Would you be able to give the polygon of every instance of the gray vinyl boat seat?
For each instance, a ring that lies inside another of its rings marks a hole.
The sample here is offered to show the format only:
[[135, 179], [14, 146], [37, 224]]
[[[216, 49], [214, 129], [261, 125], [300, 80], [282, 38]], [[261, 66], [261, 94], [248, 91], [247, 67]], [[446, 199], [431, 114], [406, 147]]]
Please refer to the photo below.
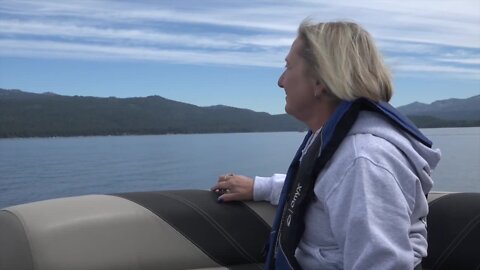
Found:
[[[264, 248], [274, 216], [275, 208], [269, 204], [259, 202], [218, 204], [214, 193], [202, 190], [179, 190], [175, 191], [140, 192], [111, 195], [91, 195], [49, 200], [10, 207], [0, 210], [0, 270], [73, 270], [77, 269], [90, 270], [209, 269], [262, 269]], [[478, 244], [480, 240], [480, 193], [459, 194], [430, 194], [431, 208], [429, 218], [429, 256], [423, 263], [424, 269], [476, 269], [467, 267], [480, 264]]]
[[275, 208], [267, 203], [230, 203], [221, 205], [217, 202], [215, 193], [202, 190], [181, 190], [177, 191], [143, 192], [108, 195], [91, 195], [48, 200], [5, 208], [0, 211], [0, 270], [93, 270], [206, 269], [261, 269], [263, 247], [269, 234]]

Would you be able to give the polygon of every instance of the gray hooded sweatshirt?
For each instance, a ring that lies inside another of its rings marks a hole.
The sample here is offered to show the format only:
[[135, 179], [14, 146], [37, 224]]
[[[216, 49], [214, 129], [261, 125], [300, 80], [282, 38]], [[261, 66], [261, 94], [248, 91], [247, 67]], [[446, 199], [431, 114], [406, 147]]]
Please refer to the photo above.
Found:
[[[314, 197], [305, 214], [305, 231], [295, 253], [296, 258], [303, 269], [413, 269], [427, 254], [427, 242], [426, 217], [428, 213], [428, 203], [424, 195], [431, 190], [433, 183], [431, 174], [441, 157], [440, 150], [428, 148], [404, 132], [396, 128], [380, 115], [365, 111], [360, 113], [359, 117], [331, 159], [317, 178], [314, 189]], [[254, 200], [266, 200], [274, 204], [278, 203], [285, 175], [277, 173], [271, 177], [256, 177], [254, 184]]]

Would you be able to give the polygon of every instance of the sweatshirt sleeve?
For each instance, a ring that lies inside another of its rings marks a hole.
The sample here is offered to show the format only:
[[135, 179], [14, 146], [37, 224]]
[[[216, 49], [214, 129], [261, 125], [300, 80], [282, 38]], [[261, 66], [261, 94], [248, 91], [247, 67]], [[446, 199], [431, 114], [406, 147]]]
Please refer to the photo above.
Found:
[[254, 182], [253, 197], [255, 201], [269, 201], [273, 205], [277, 205], [279, 201], [280, 196], [286, 176], [285, 174], [275, 174], [270, 177], [262, 177], [256, 176]]
[[414, 254], [409, 241], [409, 229], [410, 225], [409, 208], [403, 195], [402, 190], [394, 176], [391, 172], [375, 163], [367, 158], [361, 157], [355, 159], [352, 165], [348, 167], [344, 176], [340, 180], [337, 185], [332, 188], [326, 198], [326, 206], [330, 214], [332, 231], [343, 252], [344, 269], [380, 269], [384, 270], [393, 269], [414, 269]]

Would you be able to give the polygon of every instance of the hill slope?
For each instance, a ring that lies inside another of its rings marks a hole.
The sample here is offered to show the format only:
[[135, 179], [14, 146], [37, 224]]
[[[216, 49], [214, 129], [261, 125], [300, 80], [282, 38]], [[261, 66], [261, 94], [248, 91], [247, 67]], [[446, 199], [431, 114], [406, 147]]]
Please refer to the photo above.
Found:
[[287, 131], [298, 131], [305, 130], [305, 126], [297, 120], [285, 114], [281, 115], [273, 115], [224, 106], [201, 107], [189, 104], [166, 99], [158, 96], [151, 96], [143, 98], [105, 98], [57, 95], [52, 93], [38, 94], [30, 93], [17, 90], [8, 90], [0, 89], [0, 137], [65, 136], [100, 135], [143, 134], [195, 133]]
[[[140, 134], [197, 133], [250, 132], [285, 131], [302, 131], [306, 129], [305, 125], [287, 114], [276, 115], [219, 105], [207, 107], [201, 107], [171, 100], [158, 96], [154, 96], [135, 98], [106, 98], [58, 95], [53, 93], [36, 94], [15, 90], [0, 89], [0, 138], [11, 137], [39, 137]], [[452, 99], [437, 101], [430, 104], [425, 104], [417, 102], [397, 108], [406, 115], [419, 127], [443, 127], [480, 126], [480, 95], [465, 99]]]
[[398, 107], [398, 110], [406, 115], [420, 127], [453, 127], [480, 126], [480, 94], [466, 99], [451, 99], [436, 101], [430, 104], [415, 102], [404, 106]]
[[451, 99], [436, 101], [430, 104], [426, 104], [417, 102], [402, 106], [397, 108], [406, 115], [419, 116], [428, 116], [446, 120], [473, 121], [480, 120], [480, 94], [466, 99]]

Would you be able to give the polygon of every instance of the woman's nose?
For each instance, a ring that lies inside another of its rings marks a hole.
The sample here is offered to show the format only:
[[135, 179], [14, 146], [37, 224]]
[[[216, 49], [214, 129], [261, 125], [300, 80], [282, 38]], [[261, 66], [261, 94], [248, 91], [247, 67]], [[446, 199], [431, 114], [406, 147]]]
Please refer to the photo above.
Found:
[[277, 83], [280, 88], [284, 88], [283, 85], [283, 81], [284, 73], [282, 73], [279, 78]]

